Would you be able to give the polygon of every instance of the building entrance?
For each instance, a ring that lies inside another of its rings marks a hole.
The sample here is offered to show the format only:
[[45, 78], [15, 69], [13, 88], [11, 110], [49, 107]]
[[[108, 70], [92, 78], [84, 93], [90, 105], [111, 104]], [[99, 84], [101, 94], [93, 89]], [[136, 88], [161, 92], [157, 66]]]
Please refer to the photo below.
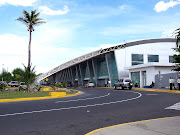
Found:
[[131, 72], [131, 78], [134, 86], [136, 87], [140, 87], [140, 72]]

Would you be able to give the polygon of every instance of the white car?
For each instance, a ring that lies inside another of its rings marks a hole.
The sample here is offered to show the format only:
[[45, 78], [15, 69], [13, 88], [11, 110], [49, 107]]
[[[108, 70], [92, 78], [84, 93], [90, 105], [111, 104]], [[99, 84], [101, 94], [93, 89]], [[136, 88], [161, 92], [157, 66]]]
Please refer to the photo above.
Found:
[[131, 80], [132, 79], [126, 78], [122, 78], [118, 80], [114, 85], [114, 89], [118, 89], [116, 88], [122, 89], [126, 88], [130, 90], [133, 86], [133, 84]]
[[90, 82], [86, 84], [85, 87], [95, 87], [95, 84], [92, 82]]
[[27, 85], [25, 85], [25, 82], [20, 82], [19, 89], [20, 90], [27, 90]]
[[9, 86], [14, 87], [18, 87], [18, 81], [10, 81], [12, 82], [8, 83]]

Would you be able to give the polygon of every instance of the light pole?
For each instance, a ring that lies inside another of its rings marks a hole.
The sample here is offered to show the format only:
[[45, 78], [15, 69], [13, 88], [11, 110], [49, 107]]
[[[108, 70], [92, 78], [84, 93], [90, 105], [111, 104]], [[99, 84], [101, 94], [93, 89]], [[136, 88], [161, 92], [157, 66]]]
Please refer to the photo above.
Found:
[[[3, 73], [3, 66], [4, 66], [4, 64], [2, 64], [2, 73]], [[2, 81], [3, 81], [3, 76], [2, 76]], [[4, 75], [2, 74], [2, 75]]]

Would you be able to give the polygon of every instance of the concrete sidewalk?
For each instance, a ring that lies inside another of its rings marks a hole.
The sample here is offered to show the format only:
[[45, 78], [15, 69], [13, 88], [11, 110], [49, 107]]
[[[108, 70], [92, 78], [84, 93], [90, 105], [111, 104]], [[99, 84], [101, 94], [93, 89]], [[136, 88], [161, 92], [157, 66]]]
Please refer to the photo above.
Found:
[[[137, 90], [148, 91], [157, 92], [161, 92], [174, 93], [180, 93], [180, 91], [178, 90], [171, 90], [164, 88], [159, 89], [153, 88], [132, 88], [132, 90]], [[98, 88], [102, 88], [111, 89], [115, 89], [112, 87], [96, 87]]]
[[160, 92], [174, 93], [180, 93], [180, 91], [179, 90], [175, 90], [163, 89], [147, 88], [134, 88], [131, 90], [138, 90], [147, 91]]
[[179, 129], [180, 121], [180, 116], [175, 116], [177, 117], [169, 117], [156, 119], [148, 120], [141, 121], [128, 123], [112, 126], [99, 129], [98, 129], [86, 134], [87, 135], [180, 135], [180, 127]]

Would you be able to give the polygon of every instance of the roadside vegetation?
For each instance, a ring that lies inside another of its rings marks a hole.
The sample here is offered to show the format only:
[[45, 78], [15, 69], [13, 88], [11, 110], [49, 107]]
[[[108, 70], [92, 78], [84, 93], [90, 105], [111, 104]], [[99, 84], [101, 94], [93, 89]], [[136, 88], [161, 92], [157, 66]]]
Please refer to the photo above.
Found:
[[[32, 10], [29, 14], [26, 10], [23, 10], [23, 17], [20, 17], [16, 19], [16, 20], [21, 22], [26, 25], [27, 29], [27, 30], [29, 33], [28, 55], [28, 64], [26, 67], [23, 63], [24, 69], [18, 68], [14, 69], [11, 73], [3, 69], [1, 74], [0, 75], [0, 80], [2, 80], [0, 84], [0, 99], [11, 99], [16, 98], [35, 97], [40, 97], [49, 96], [49, 91], [42, 91], [40, 90], [44, 87], [36, 84], [38, 84], [38, 82], [36, 82], [36, 80], [39, 75], [36, 74], [35, 69], [35, 65], [33, 68], [31, 61], [31, 40], [32, 32], [35, 31], [34, 27], [44, 23], [47, 23], [41, 18], [39, 18], [40, 12], [36, 12], [36, 10]], [[17, 84], [14, 86], [18, 86], [18, 84], [17, 83], [23, 82], [21, 84], [24, 82], [23, 86], [19, 85], [20, 86], [13, 89], [8, 86], [8, 83], [12, 81], [17, 81], [17, 82], [13, 82]], [[76, 93], [78, 91], [68, 90], [61, 90], [57, 89], [58, 92], [66, 92], [67, 95]], [[52, 88], [56, 87], [58, 88], [62, 88], [66, 87], [66, 84], [62, 83], [64, 84], [59, 84], [55, 85], [55, 84], [51, 86]]]
[[24, 75], [25, 82], [27, 86], [28, 92], [30, 92], [30, 86], [33, 82], [35, 77], [34, 72], [35, 74], [34, 69], [35, 67], [32, 68], [31, 57], [31, 40], [32, 32], [35, 31], [34, 27], [41, 24], [46, 23], [42, 18], [39, 18], [40, 12], [37, 13], [36, 10], [31, 10], [31, 13], [29, 13], [25, 10], [23, 10], [23, 17], [20, 17], [16, 19], [16, 20], [21, 22], [27, 26], [28, 27], [27, 31], [29, 31], [29, 38], [28, 53], [28, 67], [24, 66], [25, 70], [25, 77]]
[[11, 99], [20, 98], [35, 97], [42, 97], [49, 96], [49, 92], [44, 92], [46, 91], [40, 92], [42, 91], [34, 92], [30, 92], [30, 93], [22, 91], [12, 91], [14, 92], [1, 91], [0, 94], [0, 99]]
[[[16, 91], [0, 91], [0, 99], [9, 99], [22, 98], [37, 97], [44, 97], [49, 96], [49, 91], [42, 91], [30, 92], [30, 93], [23, 91], [18, 91], [18, 89], [14, 90]], [[69, 90], [60, 90], [58, 89], [55, 91], [60, 92], [66, 92], [67, 95], [69, 95], [77, 93], [79, 91]]]
[[180, 28], [176, 29], [173, 33], [174, 37], [175, 35], [176, 41], [176, 48], [172, 48], [178, 53], [174, 55], [173, 54], [174, 62], [175, 64], [173, 69], [172, 70], [179, 72], [180, 72]]

